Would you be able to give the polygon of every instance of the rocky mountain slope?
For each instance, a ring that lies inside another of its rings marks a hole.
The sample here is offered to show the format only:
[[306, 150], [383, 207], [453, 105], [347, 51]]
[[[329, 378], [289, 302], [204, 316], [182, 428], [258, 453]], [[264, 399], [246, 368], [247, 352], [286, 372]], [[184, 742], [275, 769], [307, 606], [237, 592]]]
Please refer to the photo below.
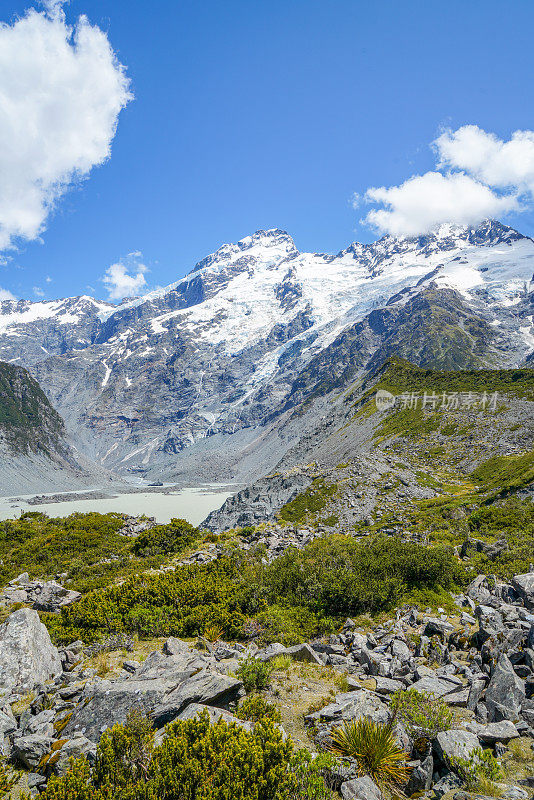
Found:
[[475, 229], [444, 226], [432, 236], [396, 239], [388, 236], [370, 245], [355, 243], [336, 255], [300, 253], [287, 233], [279, 230], [260, 231], [203, 259], [185, 278], [170, 286], [116, 307], [84, 297], [49, 303], [3, 302], [0, 307], [0, 357], [27, 365], [41, 383], [80, 449], [89, 457], [120, 473], [139, 473], [152, 479], [192, 481], [229, 479], [247, 481], [269, 471], [317, 420], [301, 414], [301, 425], [287, 429], [287, 418], [295, 407], [382, 362], [395, 352], [421, 365], [450, 368], [525, 365], [534, 353], [533, 301], [534, 241], [497, 222], [487, 222]]
[[48, 489], [53, 490], [63, 488], [88, 485], [88, 481], [96, 479], [88, 466], [82, 466], [67, 441], [64, 423], [60, 416], [53, 408], [36, 380], [22, 367], [0, 362], [0, 489], [6, 493], [22, 493]]
[[[303, 431], [303, 418], [310, 424], [272, 471], [227, 500], [220, 510], [212, 513], [205, 523], [215, 531], [267, 522], [277, 530], [287, 524], [307, 524], [319, 532], [344, 531], [351, 534], [358, 527], [405, 523], [418, 509], [421, 501], [452, 496], [479, 502], [477, 469], [504, 470], [499, 487], [504, 491], [516, 480], [512, 488], [526, 493], [534, 482], [534, 369], [453, 371], [425, 369], [393, 356], [382, 365], [354, 381], [349, 368], [347, 378], [339, 361], [332, 360], [328, 393], [319, 370], [313, 394], [287, 414], [286, 427], [288, 439], [294, 431]], [[389, 392], [396, 400], [392, 408], [382, 408], [375, 402], [378, 390]], [[421, 404], [426, 394], [430, 399], [425, 407]], [[490, 493], [498, 486], [488, 485]]]

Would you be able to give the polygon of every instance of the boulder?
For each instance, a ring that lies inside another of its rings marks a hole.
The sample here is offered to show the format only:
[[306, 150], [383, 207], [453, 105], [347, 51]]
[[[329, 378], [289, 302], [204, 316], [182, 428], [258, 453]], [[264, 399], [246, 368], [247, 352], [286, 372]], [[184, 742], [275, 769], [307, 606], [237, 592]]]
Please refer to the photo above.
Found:
[[446, 679], [429, 675], [421, 678], [409, 687], [421, 693], [430, 694], [437, 698], [443, 697], [450, 693], [457, 692], [460, 687], [459, 687], [457, 682], [452, 682]]
[[54, 733], [53, 721], [55, 716], [54, 710], [50, 709], [46, 709], [35, 715], [31, 715], [25, 722], [23, 726], [21, 723], [21, 731], [24, 735], [37, 734], [53, 737]]
[[33, 607], [37, 610], [48, 612], [58, 613], [62, 608], [75, 602], [81, 598], [81, 593], [79, 592], [67, 589], [54, 581], [48, 581], [41, 584], [37, 583], [33, 588], [28, 590], [28, 599], [33, 602]]
[[285, 649], [284, 653], [288, 655], [294, 660], [314, 664], [323, 665], [324, 663], [317, 652], [308, 644], [304, 643], [290, 647]]
[[176, 718], [185, 707], [191, 703], [198, 703], [224, 706], [239, 699], [244, 695], [243, 683], [235, 678], [206, 670], [203, 670], [184, 681], [174, 689], [165, 695], [153, 710], [153, 719], [156, 727], [161, 727]]
[[324, 707], [318, 712], [320, 719], [329, 722], [356, 720], [364, 717], [385, 725], [389, 720], [390, 716], [389, 707], [373, 693], [366, 690], [361, 689], [354, 691], [337, 695], [334, 702]]
[[480, 746], [477, 735], [469, 731], [460, 729], [438, 732], [434, 744], [435, 753], [439, 760], [446, 766], [450, 765], [451, 759], [462, 758], [468, 758], [471, 752]]
[[410, 776], [407, 784], [405, 788], [405, 794], [410, 796], [416, 793], [422, 793], [427, 792], [431, 788], [433, 775], [433, 758], [431, 750], [423, 760], [419, 760], [408, 762], [410, 770]]
[[22, 608], [10, 615], [0, 627], [0, 689], [16, 689], [22, 691], [31, 691], [36, 685], [45, 683], [62, 672], [62, 668], [59, 653], [52, 643], [46, 627], [42, 624], [36, 611], [28, 608]]
[[80, 733], [96, 744], [105, 730], [116, 723], [124, 724], [128, 712], [135, 708], [145, 713], [150, 713], [158, 703], [162, 700], [169, 688], [168, 684], [160, 679], [139, 680], [135, 677], [122, 680], [102, 680], [92, 684], [87, 684], [82, 695], [82, 700], [77, 706], [62, 733], [63, 737], [68, 738]]
[[531, 572], [517, 575], [512, 578], [512, 583], [513, 587], [525, 604], [528, 609], [534, 609], [534, 572]]
[[490, 722], [506, 719], [517, 722], [522, 703], [525, 699], [525, 684], [515, 673], [508, 657], [503, 654], [499, 659], [492, 675], [485, 694], [485, 703], [488, 709]]
[[423, 634], [430, 638], [435, 635], [442, 637], [444, 639], [454, 630], [454, 626], [445, 620], [437, 618], [429, 618], [426, 622]]
[[215, 724], [221, 719], [228, 724], [236, 724], [248, 731], [252, 731], [253, 725], [250, 721], [241, 720], [237, 717], [227, 710], [203, 704], [195, 703], [191, 703], [175, 718], [179, 720], [187, 720], [192, 719], [204, 712], [208, 713], [210, 724]]
[[277, 642], [275, 642], [270, 644], [262, 650], [256, 654], [256, 658], [262, 661], [267, 661], [272, 659], [281, 654], [285, 653], [286, 649], [284, 645]]
[[66, 741], [60, 749], [55, 751], [47, 762], [47, 769], [57, 775], [64, 775], [70, 767], [71, 759], [76, 759], [82, 756], [86, 756], [92, 763], [96, 755], [96, 744], [88, 739], [82, 734], [76, 734], [73, 738]]
[[519, 737], [519, 733], [514, 723], [508, 720], [503, 720], [499, 722], [495, 722], [482, 726], [471, 723], [470, 728], [478, 737], [481, 743], [485, 745], [493, 745], [497, 742], [507, 742], [515, 738]]
[[4, 709], [0, 710], [0, 741], [2, 737], [10, 734], [17, 730], [17, 722], [12, 713], [10, 706], [6, 706]]
[[15, 762], [32, 771], [36, 770], [44, 756], [50, 752], [53, 741], [52, 737], [36, 734], [32, 734], [15, 739], [11, 755], [11, 759]]
[[383, 800], [383, 794], [374, 782], [367, 776], [363, 776], [346, 782], [341, 785], [341, 795], [344, 800]]

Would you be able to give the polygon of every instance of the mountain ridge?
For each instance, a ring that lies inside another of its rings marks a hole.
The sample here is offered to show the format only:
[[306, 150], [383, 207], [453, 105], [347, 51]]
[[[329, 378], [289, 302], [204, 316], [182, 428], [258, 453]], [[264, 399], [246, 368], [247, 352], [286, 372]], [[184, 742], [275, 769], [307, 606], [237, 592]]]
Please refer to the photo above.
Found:
[[338, 373], [344, 358], [354, 376], [395, 352], [417, 362], [438, 366], [512, 366], [526, 363], [534, 354], [533, 296], [534, 240], [493, 220], [473, 228], [448, 225], [429, 236], [396, 238], [387, 236], [369, 245], [353, 243], [335, 255], [300, 253], [289, 235], [280, 229], [260, 231], [205, 257], [181, 280], [116, 307], [87, 298], [30, 305], [17, 312], [10, 300], [0, 305], [0, 358], [25, 363], [43, 386], [84, 454], [115, 471], [171, 480], [247, 480], [272, 467], [284, 453], [284, 416], [314, 393], [314, 368], [322, 363], [328, 395], [329, 372]]

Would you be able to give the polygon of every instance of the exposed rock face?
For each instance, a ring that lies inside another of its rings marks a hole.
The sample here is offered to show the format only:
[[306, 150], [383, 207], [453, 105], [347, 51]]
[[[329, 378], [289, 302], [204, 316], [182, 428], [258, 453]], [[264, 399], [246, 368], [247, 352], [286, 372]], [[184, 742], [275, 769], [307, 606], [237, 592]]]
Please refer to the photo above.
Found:
[[[63, 420], [51, 404], [38, 383], [23, 367], [0, 362], [0, 494], [8, 494], [17, 492], [22, 494], [34, 491], [37, 485], [43, 490], [56, 488], [66, 484], [73, 486], [86, 485], [94, 469], [88, 464], [82, 466], [67, 439]], [[0, 332], [2, 317], [0, 304]], [[98, 467], [95, 471], [101, 475], [102, 471]]]
[[174, 638], [166, 644], [164, 652], [151, 654], [146, 660], [131, 676], [121, 680], [101, 680], [87, 684], [83, 692], [82, 702], [73, 713], [64, 731], [65, 736], [80, 733], [94, 742], [98, 742], [102, 731], [114, 724], [124, 722], [129, 711], [135, 707], [150, 714], [156, 727], [160, 728], [177, 717], [190, 703], [200, 703], [222, 707], [238, 699], [244, 691], [242, 682], [215, 671], [211, 662]]
[[46, 627], [41, 623], [37, 612], [32, 609], [23, 608], [13, 613], [0, 627], [0, 690], [13, 689], [30, 692], [37, 684], [43, 684], [63, 671], [58, 651], [52, 644]]
[[353, 244], [336, 255], [300, 253], [287, 233], [279, 230], [259, 231], [234, 245], [226, 245], [197, 264], [189, 275], [169, 287], [115, 307], [85, 298], [33, 304], [6, 301], [0, 305], [0, 356], [7, 360], [17, 357], [37, 376], [85, 454], [120, 472], [135, 471], [154, 478], [239, 479], [264, 476], [306, 431], [310, 419], [286, 427], [289, 412], [312, 397], [322, 397], [395, 352], [420, 364], [447, 367], [521, 364], [532, 351], [531, 281], [534, 270], [534, 242], [497, 222], [487, 222], [475, 229], [447, 226], [432, 235], [410, 239], [386, 237], [370, 245]]
[[471, 753], [480, 746], [478, 738], [476, 735], [465, 730], [449, 730], [438, 733], [436, 738], [435, 747], [436, 753], [443, 764], [449, 765], [452, 759], [462, 758], [467, 760]]
[[529, 609], [534, 610], [534, 572], [532, 572], [514, 576], [512, 583], [514, 587], [521, 597]]
[[504, 720], [517, 721], [522, 704], [525, 699], [525, 689], [524, 682], [515, 674], [512, 664], [506, 655], [502, 653], [496, 666], [486, 691], [485, 698], [489, 713], [489, 720], [497, 722]]

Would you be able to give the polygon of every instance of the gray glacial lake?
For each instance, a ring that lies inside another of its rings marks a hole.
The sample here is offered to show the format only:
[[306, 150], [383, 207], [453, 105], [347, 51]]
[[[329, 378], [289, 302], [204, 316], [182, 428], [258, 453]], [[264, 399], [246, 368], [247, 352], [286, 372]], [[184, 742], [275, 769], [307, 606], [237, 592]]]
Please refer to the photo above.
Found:
[[165, 523], [174, 517], [187, 519], [191, 524], [197, 525], [212, 511], [219, 508], [227, 498], [233, 494], [227, 486], [201, 488], [187, 488], [171, 491], [126, 493], [103, 499], [76, 499], [76, 493], [72, 492], [72, 501], [37, 504], [22, 502], [25, 498], [21, 496], [15, 499], [9, 498], [0, 498], [0, 519], [18, 518], [23, 511], [41, 511], [52, 517], [64, 517], [76, 512], [97, 512], [102, 513], [117, 512], [126, 513], [134, 516], [143, 514], [155, 517], [158, 522]]

